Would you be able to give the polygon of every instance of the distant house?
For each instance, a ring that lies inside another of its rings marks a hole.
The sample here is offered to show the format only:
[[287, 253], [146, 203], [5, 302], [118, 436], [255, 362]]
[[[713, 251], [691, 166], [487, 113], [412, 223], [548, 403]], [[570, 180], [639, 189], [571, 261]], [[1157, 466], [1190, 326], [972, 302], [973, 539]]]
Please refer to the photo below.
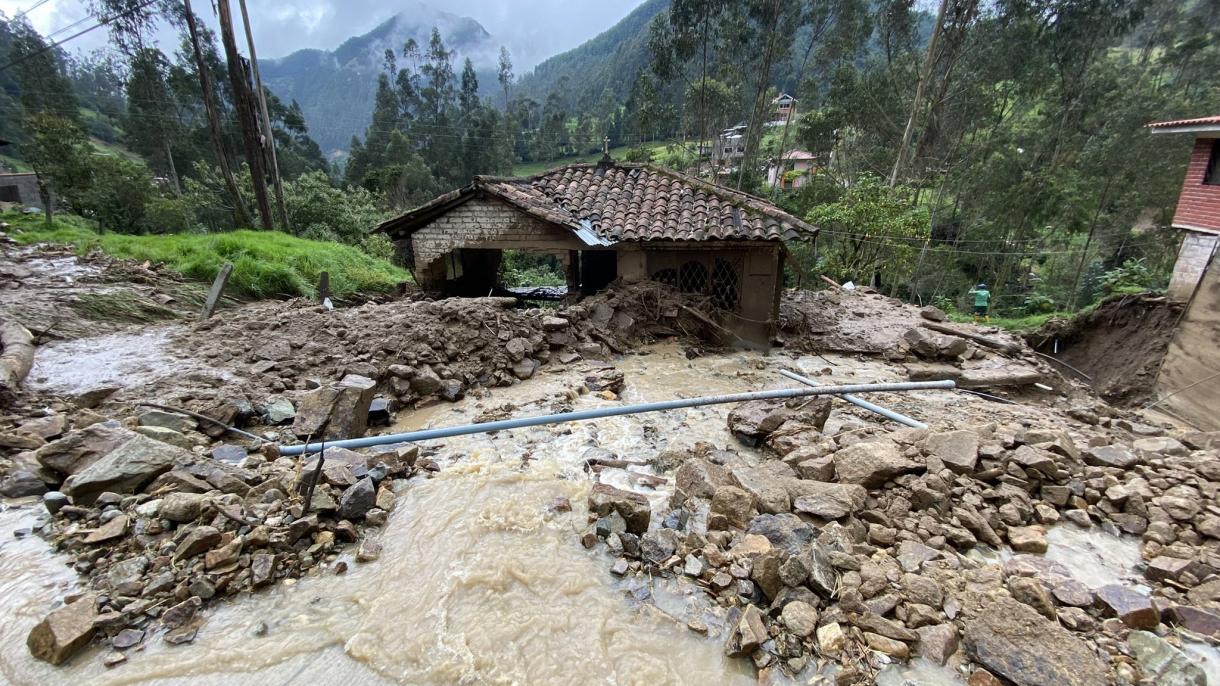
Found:
[[745, 151], [747, 126], [743, 122], [735, 126], [725, 129], [717, 136], [716, 142], [711, 151], [711, 158], [714, 167], [731, 167], [737, 164], [737, 161], [744, 157]]
[[773, 123], [782, 123], [787, 122], [790, 118], [795, 119], [797, 112], [797, 99], [786, 93], [780, 93], [777, 97], [772, 100], [772, 109], [770, 121]]
[[502, 250], [525, 250], [555, 254], [566, 269], [568, 293], [595, 293], [614, 281], [657, 281], [683, 292], [703, 294], [724, 315], [722, 324], [734, 337], [728, 341], [767, 346], [776, 329], [786, 241], [813, 241], [818, 229], [761, 199], [656, 166], [616, 163], [604, 157], [602, 163], [570, 165], [527, 178], [475, 177], [470, 185], [445, 194], [376, 228], [390, 237], [412, 267], [416, 281], [424, 289], [450, 296], [484, 296], [496, 289]]
[[0, 203], [10, 203], [28, 207], [36, 207], [45, 211], [45, 208], [38, 187], [37, 175], [33, 173], [0, 173]]
[[769, 186], [774, 187], [778, 185], [782, 190], [794, 190], [806, 184], [812, 171], [823, 166], [818, 155], [804, 150], [789, 150], [783, 154], [779, 162], [772, 162], [767, 168], [767, 181]]
[[1168, 291], [1169, 298], [1185, 303], [1185, 311], [1161, 366], [1157, 381], [1157, 391], [1163, 395], [1175, 394], [1160, 406], [1204, 430], [1220, 430], [1220, 414], [1214, 409], [1220, 406], [1220, 378], [1212, 383], [1201, 383], [1220, 371], [1220, 266], [1216, 257], [1220, 234], [1220, 116], [1152, 123], [1147, 126], [1155, 134], [1194, 134], [1195, 140], [1172, 225], [1185, 232]]

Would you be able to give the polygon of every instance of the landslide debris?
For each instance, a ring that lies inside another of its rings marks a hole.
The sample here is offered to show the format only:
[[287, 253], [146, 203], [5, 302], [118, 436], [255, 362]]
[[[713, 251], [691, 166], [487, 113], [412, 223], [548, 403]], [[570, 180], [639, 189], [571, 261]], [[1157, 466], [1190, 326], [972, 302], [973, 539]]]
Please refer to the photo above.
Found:
[[[615, 559], [610, 571], [627, 578], [673, 577], [696, 584], [711, 606], [701, 616], [718, 615], [726, 653], [749, 658], [762, 672], [777, 671], [800, 677], [808, 667], [828, 660], [838, 663], [837, 684], [871, 683], [885, 665], [919, 656], [973, 675], [969, 683], [1078, 684], [1135, 683], [1142, 675], [1161, 683], [1190, 683], [1202, 671], [1175, 646], [1174, 634], [1220, 640], [1220, 451], [1220, 435], [1183, 433], [1135, 423], [1098, 405], [1084, 422], [1064, 411], [1026, 412], [1022, 421], [941, 421], [928, 430], [886, 430], [876, 423], [831, 435], [807, 422], [791, 401], [744, 404], [728, 415], [728, 427], [737, 438], [767, 451], [762, 461], [706, 444], [688, 453], [673, 472], [674, 491], [641, 532], [605, 521], [634, 494], [598, 494], [590, 532]], [[1073, 577], [1073, 571], [1042, 556], [1048, 549], [1048, 531], [1057, 526], [1083, 527], [1102, 537], [1139, 536], [1143, 561], [1127, 581], [1092, 588]], [[799, 427], [800, 441], [787, 441], [789, 424]]]

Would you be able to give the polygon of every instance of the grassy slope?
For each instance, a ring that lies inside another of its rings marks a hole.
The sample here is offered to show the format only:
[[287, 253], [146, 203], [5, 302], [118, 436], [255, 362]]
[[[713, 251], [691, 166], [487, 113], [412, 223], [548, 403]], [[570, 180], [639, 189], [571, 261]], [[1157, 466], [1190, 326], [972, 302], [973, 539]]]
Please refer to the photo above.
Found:
[[230, 293], [249, 297], [314, 296], [320, 272], [329, 272], [331, 292], [336, 298], [344, 298], [359, 292], [384, 292], [411, 278], [408, 272], [386, 261], [374, 258], [353, 247], [331, 242], [305, 240], [284, 233], [245, 230], [218, 234], [129, 235], [112, 233], [100, 234], [87, 227], [84, 220], [69, 216], [56, 219], [53, 228], [47, 229], [42, 218], [7, 213], [0, 218], [14, 225], [13, 238], [23, 244], [46, 242], [73, 245], [80, 254], [97, 247], [114, 257], [162, 264], [190, 279], [210, 282], [225, 261], [235, 264], [228, 287]]

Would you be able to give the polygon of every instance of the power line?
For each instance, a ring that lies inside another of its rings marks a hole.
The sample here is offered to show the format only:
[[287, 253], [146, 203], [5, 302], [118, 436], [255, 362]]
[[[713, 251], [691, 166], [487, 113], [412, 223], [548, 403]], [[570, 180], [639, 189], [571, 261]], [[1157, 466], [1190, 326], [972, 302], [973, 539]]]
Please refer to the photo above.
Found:
[[17, 13], [13, 18], [15, 20], [20, 18], [26, 15], [30, 12], [45, 4], [51, 0], [39, 0], [37, 2], [25, 10]]
[[[123, 12], [102, 19], [96, 24], [80, 31], [64, 39], [48, 45], [42, 48], [10, 62], [0, 68], [1, 73], [29, 59], [58, 47], [103, 26], [107, 25], [116, 20], [125, 17], [153, 4], [156, 0], [145, 0], [145, 1]], [[81, 20], [54, 33], [58, 33], [84, 21]]]

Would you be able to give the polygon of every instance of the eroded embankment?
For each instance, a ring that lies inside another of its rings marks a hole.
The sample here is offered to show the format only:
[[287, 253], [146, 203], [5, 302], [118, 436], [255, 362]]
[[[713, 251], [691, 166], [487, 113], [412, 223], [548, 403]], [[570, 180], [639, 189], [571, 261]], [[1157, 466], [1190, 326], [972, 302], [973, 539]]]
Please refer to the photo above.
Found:
[[1091, 376], [1094, 390], [1109, 402], [1130, 405], [1144, 401], [1151, 397], [1161, 362], [1176, 331], [1181, 312], [1181, 305], [1160, 297], [1138, 296], [1121, 296], [1107, 300], [1091, 311], [1069, 320], [1053, 320], [1028, 337], [1029, 343], [1042, 353], [1051, 354]]

